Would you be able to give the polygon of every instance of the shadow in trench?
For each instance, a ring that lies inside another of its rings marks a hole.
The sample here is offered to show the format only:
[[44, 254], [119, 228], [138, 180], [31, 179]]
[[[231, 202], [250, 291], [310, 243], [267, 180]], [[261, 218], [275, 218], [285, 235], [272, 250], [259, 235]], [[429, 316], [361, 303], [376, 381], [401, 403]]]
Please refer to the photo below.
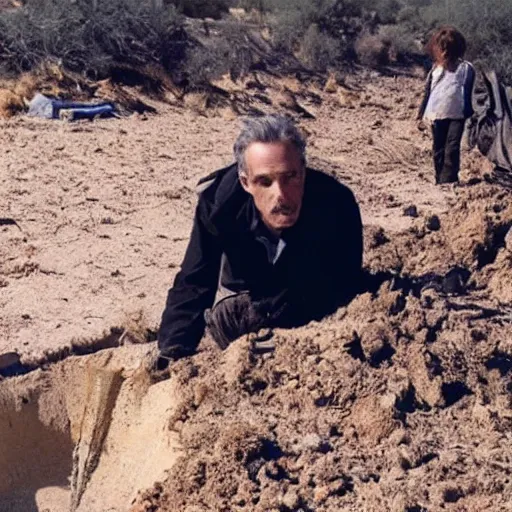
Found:
[[36, 493], [41, 489], [52, 487], [69, 488], [69, 477], [71, 473], [73, 448], [68, 425], [46, 424], [42, 422], [38, 401], [22, 397], [18, 405], [0, 395], [0, 512], [39, 512], [46, 509], [56, 512], [67, 512], [68, 507], [59, 511], [50, 504], [36, 502]]

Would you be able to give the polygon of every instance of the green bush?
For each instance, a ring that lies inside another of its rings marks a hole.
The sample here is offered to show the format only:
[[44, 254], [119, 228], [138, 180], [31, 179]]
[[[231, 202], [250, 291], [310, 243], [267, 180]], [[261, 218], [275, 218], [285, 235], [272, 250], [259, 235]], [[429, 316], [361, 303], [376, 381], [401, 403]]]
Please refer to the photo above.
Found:
[[366, 10], [375, 12], [377, 15], [378, 21], [383, 24], [388, 24], [395, 23], [399, 12], [404, 5], [398, 0], [361, 0], [361, 6]]
[[411, 55], [417, 55], [421, 53], [422, 49], [415, 37], [406, 26], [398, 24], [381, 26], [379, 30], [379, 36], [389, 48], [389, 52], [390, 60], [400, 62], [406, 62]]
[[336, 65], [340, 59], [345, 58], [349, 55], [352, 42], [361, 30], [364, 24], [361, 17], [363, 13], [359, 0], [267, 0], [266, 8], [272, 13], [271, 18], [273, 39], [276, 46], [282, 50], [296, 54], [308, 67], [320, 70]]

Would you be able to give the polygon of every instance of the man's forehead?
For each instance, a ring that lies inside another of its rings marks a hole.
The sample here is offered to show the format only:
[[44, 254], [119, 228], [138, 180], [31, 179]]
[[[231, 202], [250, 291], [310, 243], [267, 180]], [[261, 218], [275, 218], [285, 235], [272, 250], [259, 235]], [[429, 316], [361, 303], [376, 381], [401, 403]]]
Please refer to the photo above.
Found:
[[250, 144], [245, 153], [245, 158], [247, 166], [252, 172], [257, 174], [290, 170], [302, 168], [302, 159], [299, 151], [291, 142], [274, 142], [270, 143], [256, 142]]

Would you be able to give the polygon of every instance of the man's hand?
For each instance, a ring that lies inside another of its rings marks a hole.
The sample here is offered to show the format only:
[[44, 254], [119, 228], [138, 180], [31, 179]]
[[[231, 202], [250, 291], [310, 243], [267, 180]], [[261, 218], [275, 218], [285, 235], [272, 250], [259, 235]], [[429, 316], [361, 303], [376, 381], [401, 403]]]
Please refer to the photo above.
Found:
[[257, 332], [260, 328], [268, 327], [269, 321], [269, 317], [267, 309], [261, 302], [253, 302], [248, 292], [242, 292], [237, 294], [227, 297], [218, 302], [212, 309], [205, 311], [205, 321], [209, 332], [221, 349], [226, 349], [232, 341], [240, 337], [251, 332]]
[[172, 362], [184, 357], [191, 355], [190, 353], [181, 349], [177, 349], [173, 351], [171, 351], [169, 355], [165, 354], [166, 355], [162, 354], [157, 346], [154, 346], [151, 350], [146, 356], [143, 364], [149, 373], [160, 373], [166, 371], [171, 363]]

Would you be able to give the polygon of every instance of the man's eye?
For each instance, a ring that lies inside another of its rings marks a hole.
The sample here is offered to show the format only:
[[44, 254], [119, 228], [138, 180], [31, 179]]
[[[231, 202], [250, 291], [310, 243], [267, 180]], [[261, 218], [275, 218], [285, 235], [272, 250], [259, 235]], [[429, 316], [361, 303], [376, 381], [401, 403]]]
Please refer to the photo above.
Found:
[[267, 188], [271, 186], [272, 182], [269, 178], [260, 178], [257, 180], [257, 184], [260, 186]]

